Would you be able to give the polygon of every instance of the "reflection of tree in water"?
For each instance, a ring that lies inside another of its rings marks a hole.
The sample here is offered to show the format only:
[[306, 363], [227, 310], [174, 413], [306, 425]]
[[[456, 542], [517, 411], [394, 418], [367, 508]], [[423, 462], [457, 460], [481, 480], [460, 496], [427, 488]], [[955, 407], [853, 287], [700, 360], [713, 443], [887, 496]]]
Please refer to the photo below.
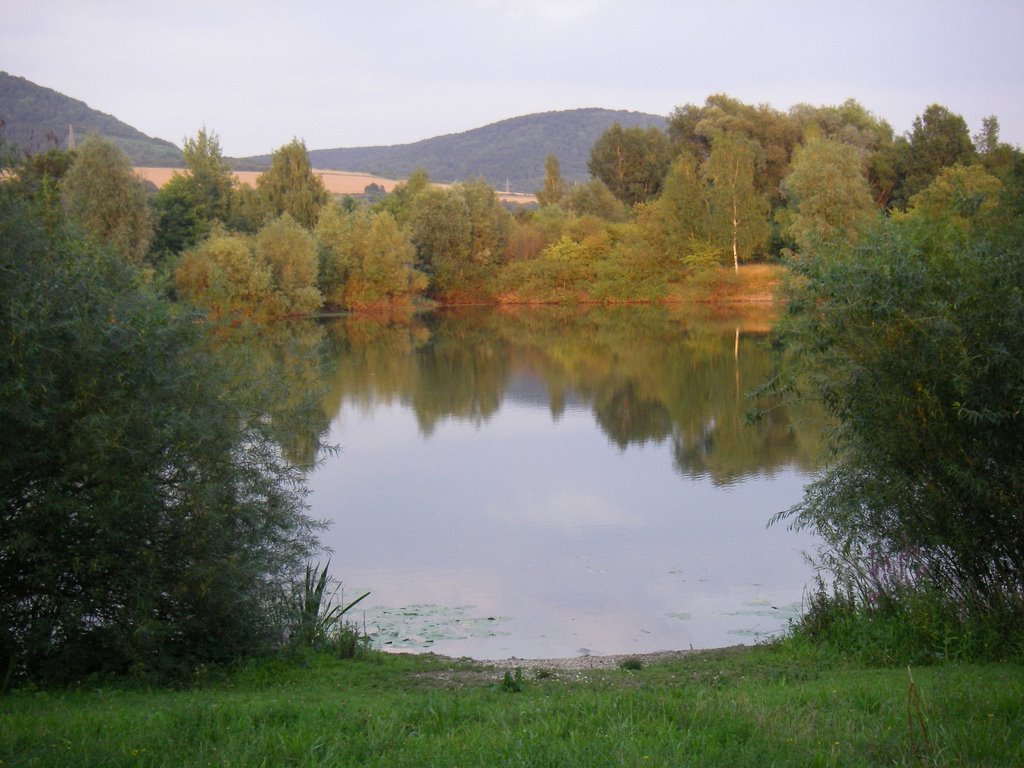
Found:
[[446, 418], [453, 418], [478, 424], [486, 420], [500, 408], [510, 374], [508, 345], [488, 324], [470, 323], [458, 314], [445, 313], [439, 317], [429, 342], [415, 350], [419, 378], [411, 401], [422, 432], [426, 435], [432, 434], [438, 422]]
[[757, 317], [713, 321], [674, 317], [658, 306], [583, 310], [535, 309], [512, 312], [491, 310], [447, 311], [417, 319], [347, 318], [327, 326], [337, 362], [324, 406], [330, 419], [344, 402], [369, 404], [399, 400], [414, 408], [422, 433], [429, 436], [446, 417], [480, 423], [496, 413], [506, 396], [533, 401], [546, 395], [553, 418], [558, 419], [567, 402], [592, 409], [598, 425], [623, 450], [631, 444], [671, 441], [675, 465], [684, 475], [709, 476], [717, 483], [728, 483], [743, 475], [773, 471], [788, 466], [811, 467], [818, 452], [818, 419], [812, 414], [794, 415], [782, 406], [769, 409], [763, 422], [748, 426], [745, 413], [756, 405], [744, 394], [770, 378], [775, 362], [766, 331], [770, 323]]
[[635, 381], [627, 380], [620, 386], [601, 393], [600, 400], [594, 402], [594, 411], [598, 423], [609, 437], [620, 449], [624, 449], [631, 443], [643, 443], [651, 440], [659, 442], [672, 434], [672, 422], [667, 408], [660, 401], [642, 396]]
[[239, 388], [258, 387], [263, 390], [270, 405], [267, 415], [283, 454], [292, 463], [301, 466], [312, 466], [331, 422], [320, 404], [323, 389], [328, 379], [325, 368], [333, 364], [333, 359], [324, 355], [324, 332], [321, 325], [311, 320], [294, 320], [280, 323], [245, 323], [236, 327], [221, 327], [210, 339], [220, 356], [232, 364], [234, 384]]

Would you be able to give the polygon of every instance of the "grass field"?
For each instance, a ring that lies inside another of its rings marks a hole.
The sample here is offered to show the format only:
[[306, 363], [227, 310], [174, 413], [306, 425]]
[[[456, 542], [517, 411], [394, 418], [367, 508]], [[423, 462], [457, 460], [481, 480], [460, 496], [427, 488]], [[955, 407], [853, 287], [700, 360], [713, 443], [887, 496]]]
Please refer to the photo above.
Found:
[[0, 698], [0, 766], [879, 766], [883, 765], [1024, 766], [1024, 667], [1019, 664], [945, 665], [922, 668], [851, 668], [793, 642], [780, 646], [697, 653], [680, 660], [628, 668], [579, 672], [537, 670], [523, 662], [521, 681], [495, 668], [434, 657], [378, 654], [345, 662], [321, 655], [252, 665], [227, 677], [181, 690], [142, 690], [119, 687], [55, 692], [19, 691]]

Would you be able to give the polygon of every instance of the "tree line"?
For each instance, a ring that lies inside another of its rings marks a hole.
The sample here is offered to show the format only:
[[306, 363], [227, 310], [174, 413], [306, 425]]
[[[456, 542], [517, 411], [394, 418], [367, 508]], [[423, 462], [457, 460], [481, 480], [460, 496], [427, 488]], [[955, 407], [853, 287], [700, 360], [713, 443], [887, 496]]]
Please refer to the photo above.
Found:
[[66, 170], [62, 193], [78, 222], [162, 278], [174, 295], [213, 313], [275, 316], [415, 303], [425, 298], [447, 303], [660, 301], [676, 297], [693, 278], [754, 261], [773, 262], [821, 237], [856, 238], [881, 217], [905, 214], [946, 169], [956, 169], [971, 190], [996, 184], [1011, 171], [1021, 151], [999, 141], [998, 119], [990, 117], [973, 141], [963, 118], [938, 105], [930, 105], [903, 137], [852, 99], [833, 108], [799, 105], [785, 112], [714, 94], [702, 105], [681, 106], [670, 116], [667, 129], [613, 126], [600, 135], [589, 156], [590, 182], [570, 185], [561, 177], [559, 160], [549, 154], [537, 209], [508, 211], [483, 179], [442, 187], [417, 170], [389, 195], [332, 200], [312, 168], [305, 145], [297, 139], [276, 150], [255, 188], [236, 184], [215, 134], [204, 129], [184, 142], [185, 171], [147, 199], [117, 149], [96, 139], [85, 140], [72, 164], [56, 150], [47, 153], [53, 174]]

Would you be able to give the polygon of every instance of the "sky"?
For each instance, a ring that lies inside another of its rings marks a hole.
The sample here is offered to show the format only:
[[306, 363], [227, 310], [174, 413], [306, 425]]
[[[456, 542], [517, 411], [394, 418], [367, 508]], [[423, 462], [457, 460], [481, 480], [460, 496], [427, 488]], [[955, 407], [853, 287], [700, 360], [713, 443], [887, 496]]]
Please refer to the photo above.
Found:
[[787, 111], [794, 104], [834, 105], [852, 97], [902, 134], [929, 104], [938, 103], [963, 116], [974, 135], [987, 115], [999, 117], [1002, 141], [1024, 147], [1024, 1], [872, 0], [678, 0], [331, 0], [162, 0], [48, 0], [42, 4], [0, 0], [0, 69], [81, 100], [149, 134], [179, 144], [204, 126], [218, 135], [225, 156], [266, 154], [297, 137], [310, 149], [399, 144], [467, 130], [524, 114], [587, 107], [632, 110], [667, 115], [680, 105], [701, 103], [714, 92]]

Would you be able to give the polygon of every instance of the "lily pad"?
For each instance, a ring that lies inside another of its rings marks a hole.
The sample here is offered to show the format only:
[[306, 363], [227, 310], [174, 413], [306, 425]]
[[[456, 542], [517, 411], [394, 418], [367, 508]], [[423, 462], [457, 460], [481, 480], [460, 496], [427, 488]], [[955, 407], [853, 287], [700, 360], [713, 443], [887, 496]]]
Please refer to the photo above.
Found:
[[508, 621], [509, 617], [475, 616], [471, 614], [473, 606], [448, 606], [430, 604], [406, 606], [399, 608], [380, 606], [368, 609], [364, 615], [369, 636], [374, 643], [386, 648], [428, 648], [440, 641], [503, 636], [509, 634], [498, 629], [501, 623]]

